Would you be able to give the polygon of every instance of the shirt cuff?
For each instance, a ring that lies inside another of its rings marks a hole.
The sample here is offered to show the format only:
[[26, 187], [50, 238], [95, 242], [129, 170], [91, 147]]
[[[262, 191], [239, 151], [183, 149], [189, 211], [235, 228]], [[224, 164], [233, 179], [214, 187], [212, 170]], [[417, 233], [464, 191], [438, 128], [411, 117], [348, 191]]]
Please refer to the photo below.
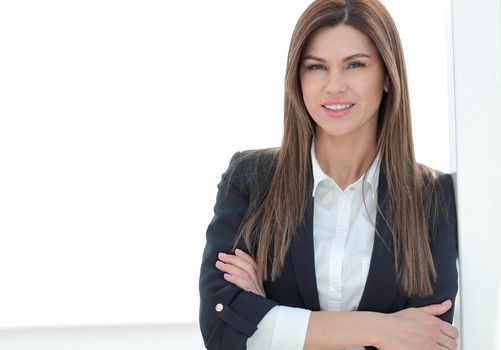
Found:
[[306, 309], [283, 306], [277, 306], [273, 308], [279, 308], [277, 313], [271, 348], [273, 350], [303, 350], [311, 311]]
[[260, 350], [264, 349], [277, 350], [303, 350], [311, 311], [306, 309], [296, 308], [284, 306], [275, 306], [267, 313], [259, 323], [255, 332], [247, 341], [247, 349], [252, 350]]

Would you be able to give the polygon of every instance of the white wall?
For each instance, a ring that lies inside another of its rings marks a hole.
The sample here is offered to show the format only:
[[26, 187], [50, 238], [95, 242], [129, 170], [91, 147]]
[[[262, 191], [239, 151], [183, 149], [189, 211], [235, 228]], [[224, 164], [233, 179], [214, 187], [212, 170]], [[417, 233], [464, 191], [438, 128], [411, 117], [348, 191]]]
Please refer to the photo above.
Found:
[[499, 214], [501, 210], [501, 186], [500, 182], [501, 162], [501, 18], [501, 3], [497, 0], [485, 0], [478, 2], [451, 0], [452, 16], [451, 31], [453, 43], [454, 93], [454, 105], [456, 120], [455, 131], [457, 142], [456, 158], [457, 162], [457, 176], [456, 181], [460, 236], [461, 297], [461, 324], [463, 349], [501, 349], [501, 256], [498, 251], [501, 246], [501, 231], [499, 223]]

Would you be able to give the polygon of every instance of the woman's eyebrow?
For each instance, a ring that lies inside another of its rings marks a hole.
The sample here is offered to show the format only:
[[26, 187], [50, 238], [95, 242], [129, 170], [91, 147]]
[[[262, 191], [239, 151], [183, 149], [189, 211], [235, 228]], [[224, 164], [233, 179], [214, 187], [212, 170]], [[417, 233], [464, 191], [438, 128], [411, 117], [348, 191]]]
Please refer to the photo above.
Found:
[[[344, 58], [341, 60], [344, 62], [348, 61], [354, 58], [358, 58], [363, 57], [370, 58], [370, 56], [368, 54], [364, 53], [357, 53], [352, 55], [351, 55]], [[302, 60], [310, 59], [319, 61], [320, 62], [324, 63], [328, 62], [324, 59], [310, 54], [303, 56]]]

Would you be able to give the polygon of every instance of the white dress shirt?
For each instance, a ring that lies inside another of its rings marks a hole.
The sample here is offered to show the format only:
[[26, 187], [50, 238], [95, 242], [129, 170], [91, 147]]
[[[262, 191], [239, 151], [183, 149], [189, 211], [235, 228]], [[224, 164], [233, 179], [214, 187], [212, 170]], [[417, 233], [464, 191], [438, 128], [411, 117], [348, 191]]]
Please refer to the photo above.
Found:
[[[363, 176], [343, 190], [328, 176], [321, 169], [316, 158], [313, 144], [311, 145], [311, 155], [314, 183], [313, 193], [314, 201], [313, 233], [314, 245], [315, 271], [320, 307], [323, 311], [357, 311], [365, 285], [370, 264], [373, 245], [377, 210], [377, 190], [381, 158], [379, 153], [367, 171], [364, 185]], [[258, 329], [247, 341], [247, 348], [254, 350], [303, 350], [311, 310], [282, 306], [275, 306], [265, 316], [258, 325]], [[363, 346], [347, 350], [364, 350]], [[363, 201], [365, 195], [365, 206]]]

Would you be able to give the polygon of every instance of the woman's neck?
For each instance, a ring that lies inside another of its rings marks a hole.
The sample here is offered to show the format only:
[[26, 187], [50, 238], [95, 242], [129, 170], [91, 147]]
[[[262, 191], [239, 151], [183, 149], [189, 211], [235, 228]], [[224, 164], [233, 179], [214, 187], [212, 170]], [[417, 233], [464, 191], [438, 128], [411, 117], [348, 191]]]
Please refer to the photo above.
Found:
[[334, 180], [342, 190], [357, 180], [368, 170], [376, 155], [376, 138], [371, 139], [366, 137], [358, 140], [343, 138], [345, 139], [329, 136], [325, 137], [318, 135], [315, 139], [314, 144], [316, 157], [319, 164], [324, 173]]

